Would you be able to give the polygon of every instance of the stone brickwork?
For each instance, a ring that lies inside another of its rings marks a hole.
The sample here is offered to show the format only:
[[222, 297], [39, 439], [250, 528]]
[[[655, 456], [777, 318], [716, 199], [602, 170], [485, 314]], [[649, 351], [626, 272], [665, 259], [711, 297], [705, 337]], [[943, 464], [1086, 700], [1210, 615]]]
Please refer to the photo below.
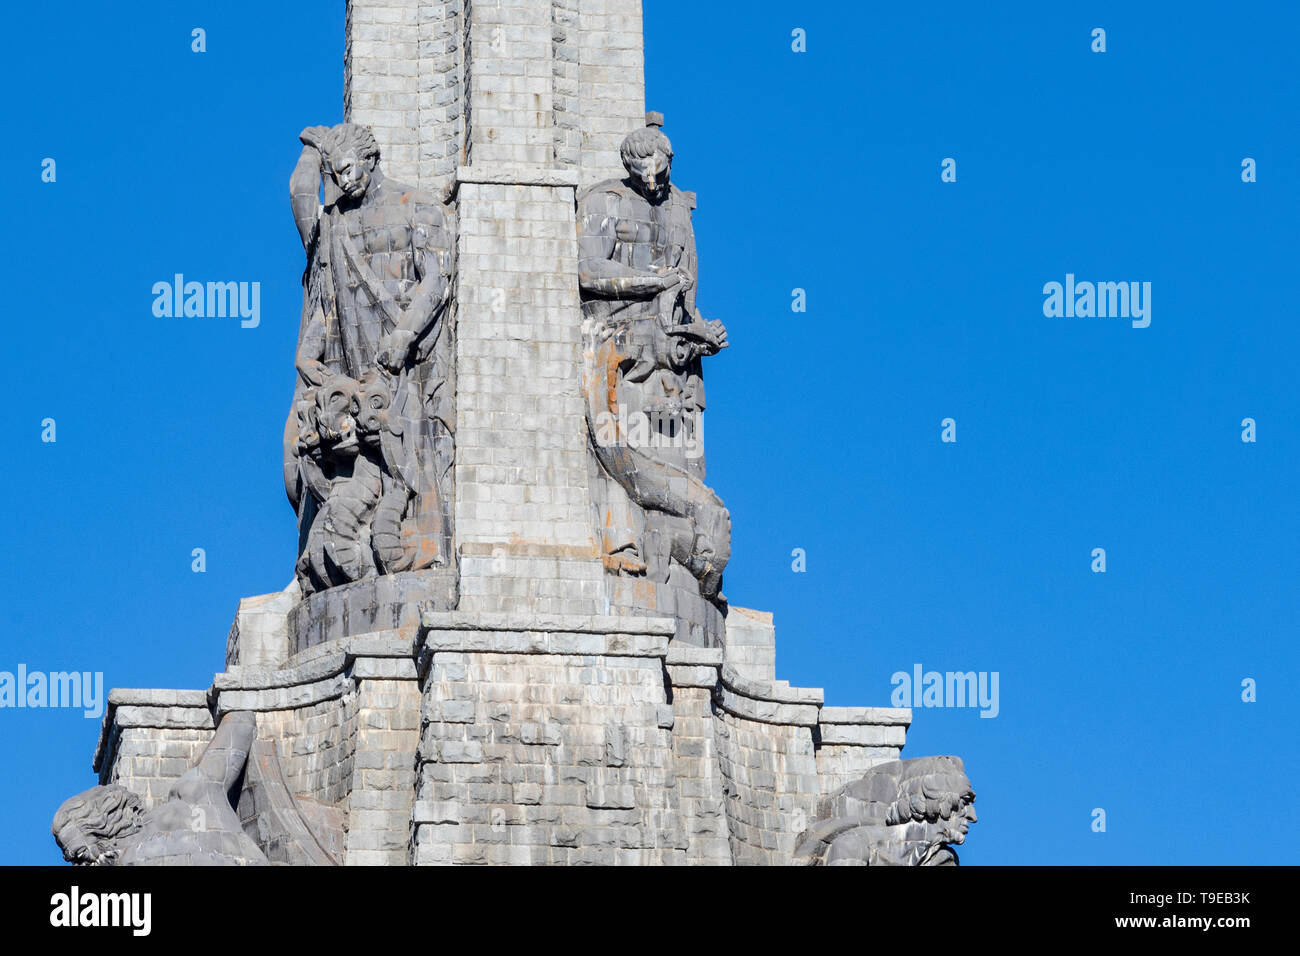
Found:
[[497, 164], [572, 168], [580, 171], [580, 186], [622, 173], [618, 150], [622, 137], [643, 123], [644, 108], [641, 0], [514, 0], [498, 3], [457, 0], [349, 0], [346, 27], [344, 118], [373, 129], [393, 178], [435, 191], [450, 191], [459, 165]]
[[825, 796], [860, 777], [876, 765], [899, 759], [911, 719], [910, 709], [862, 707], [822, 707], [819, 716], [819, 743], [816, 762], [820, 793]]
[[[308, 648], [276, 667], [232, 666], [206, 691], [112, 691], [95, 765], [102, 782], [123, 785], [153, 806], [211, 741], [215, 717], [237, 711], [256, 713], [260, 758], [239, 806], [245, 829], [272, 862], [363, 865], [463, 863], [769, 864], [784, 862], [815, 814], [816, 801], [872, 767], [899, 757], [910, 711], [884, 708], [824, 708], [821, 691], [758, 678], [727, 661], [724, 649], [677, 644], [674, 620], [627, 616], [445, 611], [430, 605], [422, 612], [417, 645], [392, 629]], [[750, 612], [740, 616], [767, 628], [766, 616]], [[263, 609], [277, 602], [260, 600], [240, 607]], [[270, 634], [285, 628], [261, 621]]]
[[585, 187], [604, 179], [625, 175], [618, 148], [628, 133], [644, 124], [645, 108], [641, 0], [577, 0], [580, 11], [577, 19], [579, 44], [578, 96], [581, 136], [581, 186]]
[[192, 766], [212, 738], [215, 726], [204, 691], [115, 689], [110, 692], [99, 741], [92, 764], [101, 785], [118, 784], [137, 794], [148, 809], [165, 800], [173, 783]]
[[772, 613], [732, 606], [726, 620], [725, 656], [728, 664], [744, 677], [758, 681], [775, 681], [775, 632]]
[[732, 861], [729, 820], [727, 812], [728, 794], [722, 768], [713, 699], [722, 662], [722, 650], [679, 645], [672, 645], [665, 658], [665, 669], [670, 685], [674, 720], [672, 737], [675, 775], [687, 832], [687, 862], [696, 865], [729, 865]]
[[[456, 520], [461, 568], [461, 609], [473, 612], [530, 608], [543, 613], [592, 614], [604, 607], [603, 575], [591, 535], [585, 431], [580, 391], [581, 367], [572, 173], [541, 171], [533, 183], [461, 181], [458, 191], [460, 229], [458, 255], [461, 295], [459, 303], [456, 484], [467, 492], [458, 496]], [[513, 179], [521, 174], [473, 167], [461, 170], [461, 178]]]
[[726, 802], [733, 860], [738, 865], [774, 865], [789, 860], [799, 832], [815, 818], [818, 789], [813, 732], [821, 702], [821, 691], [744, 680], [735, 670], [724, 664], [715, 695], [718, 711], [715, 732], [718, 739], [720, 766], [730, 799]]
[[444, 620], [429, 614], [419, 774], [412, 838], [413, 863], [654, 864], [685, 862], [686, 838], [677, 802], [671, 741], [672, 711], [665, 698], [661, 660], [668, 644], [663, 629], [621, 619], [557, 618], [550, 623], [556, 630], [488, 630], [489, 621]]
[[344, 115], [348, 121], [370, 126], [381, 145], [387, 171], [398, 181], [421, 185], [420, 144], [420, 9], [446, 6], [410, 0], [352, 0], [347, 5], [344, 74]]
[[420, 728], [420, 693], [415, 678], [415, 665], [409, 658], [365, 662], [375, 672], [388, 672], [392, 677], [359, 680], [356, 746], [353, 756], [354, 772], [347, 801], [347, 865], [405, 865], [416, 781], [415, 770]]

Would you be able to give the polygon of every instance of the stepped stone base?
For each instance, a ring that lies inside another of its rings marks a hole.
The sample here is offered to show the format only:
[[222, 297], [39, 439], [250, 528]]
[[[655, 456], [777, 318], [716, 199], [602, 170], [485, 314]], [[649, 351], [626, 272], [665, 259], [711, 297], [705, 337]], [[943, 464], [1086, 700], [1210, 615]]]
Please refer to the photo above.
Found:
[[227, 667], [206, 690], [112, 690], [94, 765], [102, 783], [120, 783], [153, 807], [202, 752], [222, 715], [239, 710], [256, 713], [258, 735], [238, 808], [246, 832], [273, 862], [326, 865], [545, 864], [780, 864], [790, 862], [797, 837], [813, 820], [818, 800], [877, 764], [899, 758], [911, 716], [908, 709], [824, 707], [822, 690], [795, 688], [774, 679], [774, 633], [769, 614], [732, 607], [723, 647], [701, 647], [678, 642], [678, 621], [668, 617], [445, 611], [433, 602], [406, 612], [417, 623], [343, 637], [290, 652], [292, 628], [304, 611], [292, 588], [242, 601], [229, 643]]

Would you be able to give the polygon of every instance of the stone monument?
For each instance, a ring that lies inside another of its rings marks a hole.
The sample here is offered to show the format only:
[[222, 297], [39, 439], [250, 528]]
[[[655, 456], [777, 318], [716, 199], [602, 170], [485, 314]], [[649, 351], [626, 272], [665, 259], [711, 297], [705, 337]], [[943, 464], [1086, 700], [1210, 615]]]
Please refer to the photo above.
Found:
[[704, 360], [728, 347], [726, 326], [697, 309], [698, 258], [691, 220], [697, 199], [671, 181], [673, 151], [661, 115], [644, 111], [640, 0], [511, 0], [498, 4], [418, 0], [349, 0], [344, 124], [304, 128], [289, 194], [306, 261], [292, 399], [284, 437], [284, 478], [300, 534], [292, 583], [282, 591], [241, 600], [227, 640], [225, 667], [205, 690], [112, 690], [94, 763], [101, 784], [63, 805], [53, 828], [67, 859], [78, 863], [515, 864], [950, 864], [976, 815], [962, 762], [949, 756], [900, 761], [910, 710], [825, 706], [822, 693], [776, 680], [772, 615], [728, 604], [721, 587], [730, 552], [731, 515], [704, 476]]

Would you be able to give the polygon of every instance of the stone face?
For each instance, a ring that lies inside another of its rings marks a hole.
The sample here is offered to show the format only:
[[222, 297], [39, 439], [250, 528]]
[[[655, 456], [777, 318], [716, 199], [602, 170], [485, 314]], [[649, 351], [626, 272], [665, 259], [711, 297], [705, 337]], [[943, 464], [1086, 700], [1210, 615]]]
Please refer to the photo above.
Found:
[[801, 836], [792, 862], [802, 865], [935, 866], [959, 865], [954, 846], [963, 843], [970, 825], [978, 819], [974, 810], [975, 794], [959, 757], [938, 756], [882, 763], [863, 776], [843, 786], [820, 803], [818, 818]]
[[[284, 476], [300, 529], [295, 581], [283, 591], [242, 600], [227, 640], [226, 667], [205, 690], [112, 690], [93, 765], [101, 784], [60, 808], [54, 832], [68, 859], [83, 863], [478, 864], [951, 864], [973, 816], [974, 794], [956, 757], [900, 761], [910, 710], [825, 706], [822, 690], [777, 681], [773, 616], [727, 603], [721, 585], [730, 554], [730, 513], [705, 481], [703, 360], [728, 346], [726, 328], [698, 310], [693, 195], [670, 183], [672, 154], [660, 114], [644, 113], [640, 0], [353, 0], [348, 4], [345, 124], [304, 129], [290, 197], [307, 261], [292, 410], [285, 431]], [[224, 790], [243, 780], [234, 806]]]

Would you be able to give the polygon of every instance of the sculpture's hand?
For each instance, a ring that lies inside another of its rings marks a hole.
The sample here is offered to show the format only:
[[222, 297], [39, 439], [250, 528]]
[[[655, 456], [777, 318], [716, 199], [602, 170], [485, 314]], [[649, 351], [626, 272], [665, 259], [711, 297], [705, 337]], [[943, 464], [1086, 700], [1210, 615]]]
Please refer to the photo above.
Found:
[[300, 359], [296, 364], [296, 368], [305, 384], [312, 386], [320, 386], [324, 381], [329, 369], [321, 362], [314, 359]]
[[415, 339], [415, 333], [404, 329], [397, 328], [386, 334], [380, 341], [377, 360], [380, 365], [390, 372], [395, 374], [400, 371], [406, 362], [412, 345]]
[[694, 278], [691, 274], [680, 268], [673, 267], [664, 271], [665, 276], [672, 276], [676, 277], [677, 282], [672, 284], [680, 284], [682, 293], [684, 294], [690, 291], [694, 283]]
[[721, 320], [712, 320], [707, 323], [709, 338], [713, 347], [713, 354], [727, 347], [729, 343], [727, 331], [725, 326]]

